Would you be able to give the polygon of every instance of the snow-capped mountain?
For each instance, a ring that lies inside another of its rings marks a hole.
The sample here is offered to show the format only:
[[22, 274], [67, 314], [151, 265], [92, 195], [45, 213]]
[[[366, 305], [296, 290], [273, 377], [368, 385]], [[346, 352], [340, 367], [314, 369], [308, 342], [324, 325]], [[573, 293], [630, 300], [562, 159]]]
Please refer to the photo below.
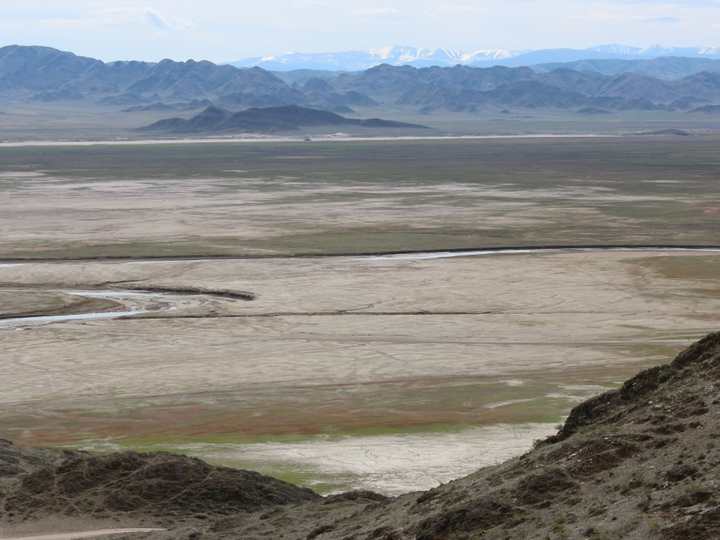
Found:
[[326, 53], [287, 53], [262, 57], [248, 58], [230, 63], [237, 67], [251, 67], [258, 66], [268, 70], [317, 69], [326, 70], [361, 71], [381, 64], [400, 65], [412, 65], [416, 67], [422, 67], [436, 65], [443, 66], [502, 60], [521, 54], [526, 51], [492, 50], [480, 50], [469, 53], [448, 49], [424, 49], [405, 46], [391, 46], [368, 50]]
[[415, 67], [466, 65], [481, 67], [500, 65], [511, 67], [557, 62], [567, 62], [590, 59], [650, 59], [665, 56], [699, 58], [720, 58], [720, 47], [714, 46], [679, 47], [664, 47], [659, 45], [643, 48], [612, 44], [580, 49], [508, 50], [502, 49], [491, 49], [466, 52], [443, 48], [425, 49], [406, 46], [391, 46], [361, 51], [334, 52], [328, 53], [301, 53], [295, 52], [261, 57], [247, 58], [229, 63], [237, 67], [249, 67], [258, 66], [268, 70], [283, 71], [302, 69], [341, 71], [361, 71], [381, 64], [400, 65], [411, 65]]

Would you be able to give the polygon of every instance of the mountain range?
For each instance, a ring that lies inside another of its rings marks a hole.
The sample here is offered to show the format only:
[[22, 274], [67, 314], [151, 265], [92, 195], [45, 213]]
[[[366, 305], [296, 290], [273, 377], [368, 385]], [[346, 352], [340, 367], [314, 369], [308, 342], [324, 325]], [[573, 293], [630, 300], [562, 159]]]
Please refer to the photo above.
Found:
[[[180, 62], [167, 59], [156, 63], [129, 61], [107, 63], [46, 47], [13, 46], [0, 48], [0, 106], [7, 114], [1, 116], [7, 123], [25, 107], [36, 109], [63, 107], [97, 109], [138, 116], [152, 113], [152, 120], [157, 120], [163, 113], [188, 119], [209, 108], [209, 112], [187, 126], [176, 120], [174, 129], [187, 132], [193, 124], [202, 132], [216, 130], [220, 124], [210, 128], [207, 120], [211, 117], [217, 119], [219, 110], [232, 114], [250, 109], [274, 109], [262, 116], [268, 121], [265, 130], [275, 132], [282, 129], [278, 114], [303, 109], [315, 109], [313, 123], [322, 116], [316, 112], [330, 112], [347, 116], [368, 110], [374, 115], [425, 115], [437, 112], [506, 114], [526, 110], [560, 110], [583, 114], [618, 114], [631, 110], [680, 112], [706, 116], [720, 114], [720, 59], [664, 57], [646, 60], [600, 59], [522, 67], [497, 66], [481, 68], [461, 65], [424, 67], [381, 65], [359, 72], [325, 72], [299, 71], [297, 81], [288, 73], [274, 73], [258, 67], [243, 68], [191, 60]], [[234, 130], [245, 130], [249, 124], [246, 118], [235, 125]], [[285, 124], [286, 129], [297, 129], [299, 124]], [[334, 117], [328, 126], [340, 120]], [[276, 109], [293, 106], [299, 109]]]
[[381, 64], [398, 65], [410, 65], [418, 67], [465, 65], [483, 67], [498, 65], [509, 67], [528, 66], [538, 64], [604, 59], [644, 60], [670, 56], [693, 58], [720, 59], [720, 48], [713, 46], [681, 47], [664, 47], [657, 45], [646, 48], [631, 47], [622, 45], [605, 45], [581, 49], [562, 48], [538, 50], [515, 50], [493, 49], [464, 52], [446, 48], [426, 49], [404, 46], [393, 46], [357, 51], [318, 53], [302, 53], [296, 52], [258, 57], [246, 58], [229, 63], [236, 67], [252, 67], [257, 66], [270, 70], [284, 71], [298, 69], [310, 69], [340, 71], [362, 71]]

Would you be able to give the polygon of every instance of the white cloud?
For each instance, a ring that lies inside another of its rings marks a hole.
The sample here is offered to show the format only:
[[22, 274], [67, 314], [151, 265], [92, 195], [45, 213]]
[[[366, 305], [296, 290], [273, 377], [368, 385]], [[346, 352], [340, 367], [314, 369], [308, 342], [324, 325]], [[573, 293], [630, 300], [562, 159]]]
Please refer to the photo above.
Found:
[[438, 6], [434, 11], [438, 13], [460, 13], [467, 12], [484, 13], [488, 13], [487, 9], [475, 6], [461, 5], [444, 5], [442, 6]]
[[375, 15], [380, 15], [400, 13], [397, 9], [389, 7], [383, 7], [381, 8], [366, 8], [354, 10], [349, 13], [352, 15], [368, 16]]
[[164, 30], [181, 30], [191, 28], [196, 26], [193, 22], [180, 19], [170, 19], [164, 15], [150, 8], [144, 8], [144, 14], [147, 21], [157, 28]]
[[616, 2], [593, 2], [591, 10], [566, 17], [566, 20], [583, 20], [591, 22], [652, 23], [679, 23], [696, 15], [680, 4], [675, 4], [655, 2], [652, 9], [648, 9], [646, 3], [625, 1], [620, 3]]
[[168, 16], [151, 7], [139, 6], [124, 6], [90, 11], [78, 17], [77, 20], [82, 23], [96, 25], [149, 24], [156, 28], [164, 31], [175, 30], [181, 30], [197, 26], [191, 21], [174, 18]]
[[642, 19], [638, 21], [640, 22], [652, 24], [673, 24], [681, 22], [679, 18], [675, 17], [654, 17], [652, 18]]

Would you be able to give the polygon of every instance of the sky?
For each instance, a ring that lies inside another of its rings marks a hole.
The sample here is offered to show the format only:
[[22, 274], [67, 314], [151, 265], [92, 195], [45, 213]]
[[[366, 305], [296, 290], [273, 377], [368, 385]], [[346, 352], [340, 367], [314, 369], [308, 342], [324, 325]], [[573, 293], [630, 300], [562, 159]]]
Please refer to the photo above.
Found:
[[0, 45], [43, 45], [106, 61], [123, 60], [159, 61], [164, 58], [180, 61], [189, 59], [228, 62], [244, 58], [292, 52], [333, 52], [370, 49], [393, 45], [403, 45], [429, 49], [442, 47], [467, 52], [491, 49], [527, 50], [565, 47], [578, 49], [615, 43], [634, 47], [720, 45], [720, 0], [677, 0], [673, 1], [633, 0], [397, 0], [0, 0]]

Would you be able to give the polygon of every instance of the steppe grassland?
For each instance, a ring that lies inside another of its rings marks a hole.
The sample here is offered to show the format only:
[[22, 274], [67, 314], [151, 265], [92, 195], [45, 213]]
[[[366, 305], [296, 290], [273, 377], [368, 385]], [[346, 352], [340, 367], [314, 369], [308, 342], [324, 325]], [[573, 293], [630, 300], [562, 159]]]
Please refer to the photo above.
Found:
[[[4, 257], [161, 256], [342, 253], [507, 246], [621, 244], [703, 245], [716, 243], [720, 214], [716, 213], [719, 149], [716, 137], [663, 138], [535, 139], [281, 143], [240, 143], [67, 147], [0, 147]], [[43, 176], [12, 176], [13, 172], [35, 172]]]
[[[627, 111], [604, 115], [584, 115], [571, 110], [548, 110], [518, 111], [509, 114], [495, 110], [479, 110], [475, 114], [435, 111], [431, 114], [419, 114], [415, 107], [383, 105], [379, 107], [355, 107], [356, 113], [345, 116], [359, 118], [391, 118], [395, 120], [427, 126], [431, 129], [415, 132], [421, 136], [433, 135], [476, 136], [559, 134], [588, 133], [614, 136], [674, 129], [700, 133], [713, 133], [717, 131], [717, 121], [711, 114], [690, 114], [678, 111]], [[147, 134], [132, 130], [168, 117], [167, 111], [119, 111], [83, 102], [10, 102], [0, 103], [3, 116], [0, 125], [0, 140], [77, 140], [137, 139]], [[291, 138], [302, 139], [307, 135], [315, 137], [327, 137], [327, 126], [320, 126], [301, 133], [288, 133]], [[346, 136], [382, 136], [382, 132], [368, 133], [366, 129], [343, 127]], [[201, 111], [197, 109], [177, 115], [189, 119]]]
[[[614, 385], [644, 366], [664, 359], [713, 328], [717, 306], [716, 255], [663, 253], [644, 256], [634, 253], [534, 254], [437, 261], [261, 260], [134, 265], [85, 262], [0, 268], [0, 282], [23, 292], [4, 290], [8, 314], [43, 295], [51, 306], [57, 287], [114, 283], [221, 286], [259, 292], [259, 300], [207, 312], [168, 312], [163, 318], [52, 325], [25, 332], [1, 332], [8, 361], [4, 371], [3, 436], [22, 442], [191, 450], [227, 462], [252, 465], [333, 488], [358, 478], [329, 478], [322, 470], [305, 471], [284, 460], [258, 464], [217, 446], [280, 441], [300, 443], [354, 436], [461, 432], [470, 426], [543, 424], [550, 430], [578, 399]], [[325, 254], [518, 245], [714, 244], [718, 227], [717, 138], [550, 139], [186, 144], [121, 146], [1, 148], [2, 247], [5, 258]]]

